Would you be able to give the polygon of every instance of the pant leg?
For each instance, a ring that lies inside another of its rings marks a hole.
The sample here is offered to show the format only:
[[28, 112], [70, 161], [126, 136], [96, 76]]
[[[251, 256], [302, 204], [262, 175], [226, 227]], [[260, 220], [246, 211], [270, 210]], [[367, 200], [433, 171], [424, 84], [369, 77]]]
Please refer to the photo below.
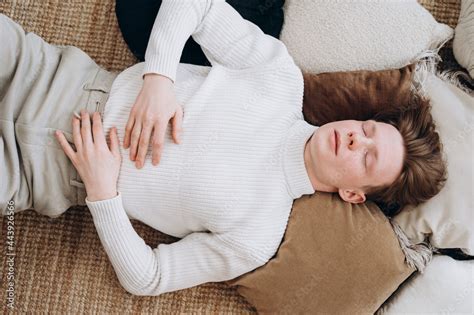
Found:
[[[140, 61], [144, 61], [145, 53], [154, 22], [161, 5], [162, 0], [116, 0], [116, 14], [118, 22], [122, 35], [130, 50]], [[184, 45], [182, 54], [180, 58], [180, 62], [207, 66], [212, 66], [199, 45], [190, 37]]]
[[156, 16], [161, 5], [161, 0], [138, 0], [134, 1], [116, 0], [115, 12], [117, 17], [118, 24], [125, 42], [135, 57], [141, 61], [144, 61], [145, 52], [154, 22]]
[[[116, 14], [118, 22], [122, 35], [130, 50], [140, 61], [144, 61], [145, 52], [155, 19], [161, 5], [162, 0], [116, 0]], [[284, 15], [283, 10], [284, 0], [226, 0], [230, 5], [246, 19], [260, 27], [264, 33], [268, 34], [276, 38], [279, 38], [283, 23]], [[185, 43], [181, 57], [179, 62], [199, 65], [212, 66], [202, 50], [199, 44], [190, 37]]]
[[264, 33], [279, 39], [279, 38], [283, 24], [284, 16], [283, 10], [284, 0], [225, 0], [230, 5], [244, 18], [257, 25]]
[[0, 91], [0, 208], [3, 215], [9, 201], [13, 201], [15, 212], [32, 209], [42, 214], [55, 218], [72, 206], [85, 203], [80, 199], [84, 196], [78, 174], [54, 136], [55, 130], [62, 130], [74, 149], [72, 137], [72, 113], [84, 108], [91, 113], [97, 110], [102, 111], [111, 84], [115, 75], [102, 69], [83, 51], [73, 46], [57, 46], [48, 44], [34, 33], [25, 33], [22, 27], [6, 16], [0, 13]]

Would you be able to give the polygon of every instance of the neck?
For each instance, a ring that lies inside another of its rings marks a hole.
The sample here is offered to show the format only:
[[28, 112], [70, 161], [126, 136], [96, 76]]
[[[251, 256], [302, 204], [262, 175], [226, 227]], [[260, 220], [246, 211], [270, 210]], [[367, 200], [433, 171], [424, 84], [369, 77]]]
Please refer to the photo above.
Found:
[[308, 139], [305, 145], [304, 152], [304, 161], [306, 170], [311, 183], [315, 191], [332, 192], [337, 191], [337, 188], [327, 185], [321, 182], [317, 177], [316, 167], [318, 166], [314, 164], [314, 159], [311, 148], [312, 148], [312, 141], [314, 134]]

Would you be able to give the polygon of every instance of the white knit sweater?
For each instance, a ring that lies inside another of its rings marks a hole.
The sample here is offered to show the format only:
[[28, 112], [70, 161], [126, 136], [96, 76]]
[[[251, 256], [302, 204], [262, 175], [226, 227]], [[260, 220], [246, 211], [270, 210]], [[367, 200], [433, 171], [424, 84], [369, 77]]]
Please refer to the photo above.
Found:
[[[151, 165], [151, 145], [143, 169], [137, 169], [129, 157], [129, 150], [121, 147], [122, 163], [117, 186], [118, 195], [110, 199], [93, 202], [86, 200], [100, 238], [121, 284], [128, 292], [138, 295], [155, 295], [191, 287], [204, 283], [229, 280], [265, 264], [276, 252], [283, 238], [294, 199], [314, 192], [304, 164], [304, 146], [317, 127], [304, 122], [302, 112], [303, 76], [282, 42], [264, 33], [254, 24], [244, 19], [224, 0], [164, 0], [157, 16], [145, 56], [145, 63], [139, 63], [123, 71], [114, 82], [104, 112], [104, 127], [107, 138], [111, 127], [116, 125], [121, 143], [130, 110], [142, 86], [142, 75], [146, 73], [159, 73], [173, 79], [177, 98], [184, 110], [182, 142], [178, 145], [172, 141], [169, 124], [160, 163], [156, 166]], [[129, 219], [136, 219], [162, 232], [183, 239], [171, 244], [161, 244], [154, 249], [147, 245], [133, 228]], [[200, 44], [213, 67], [199, 66], [179, 63], [183, 47], [190, 35]]]

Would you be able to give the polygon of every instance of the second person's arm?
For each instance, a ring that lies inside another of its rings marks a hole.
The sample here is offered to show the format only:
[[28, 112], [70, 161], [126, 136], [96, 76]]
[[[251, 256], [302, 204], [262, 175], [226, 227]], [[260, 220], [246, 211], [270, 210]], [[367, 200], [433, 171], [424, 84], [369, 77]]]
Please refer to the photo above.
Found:
[[186, 42], [190, 36], [199, 44], [210, 61], [213, 65], [217, 63], [232, 69], [241, 69], [269, 64], [281, 57], [285, 58], [289, 56], [285, 45], [279, 40], [265, 33], [255, 24], [245, 19], [230, 5], [223, 0], [163, 0], [152, 29], [145, 56], [145, 66], [142, 74], [157, 73], [166, 76], [175, 81], [176, 73], [182, 51]]

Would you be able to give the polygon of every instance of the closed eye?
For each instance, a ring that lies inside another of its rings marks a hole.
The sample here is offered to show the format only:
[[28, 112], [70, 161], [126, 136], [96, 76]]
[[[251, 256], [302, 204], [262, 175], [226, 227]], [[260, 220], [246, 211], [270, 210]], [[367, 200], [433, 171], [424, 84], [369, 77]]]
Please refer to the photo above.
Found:
[[[367, 155], [368, 153], [367, 150], [364, 154], [364, 162], [363, 160], [365, 169], [367, 172]], [[362, 125], [362, 130], [364, 134], [364, 136], [367, 136], [364, 128], [364, 122]]]

